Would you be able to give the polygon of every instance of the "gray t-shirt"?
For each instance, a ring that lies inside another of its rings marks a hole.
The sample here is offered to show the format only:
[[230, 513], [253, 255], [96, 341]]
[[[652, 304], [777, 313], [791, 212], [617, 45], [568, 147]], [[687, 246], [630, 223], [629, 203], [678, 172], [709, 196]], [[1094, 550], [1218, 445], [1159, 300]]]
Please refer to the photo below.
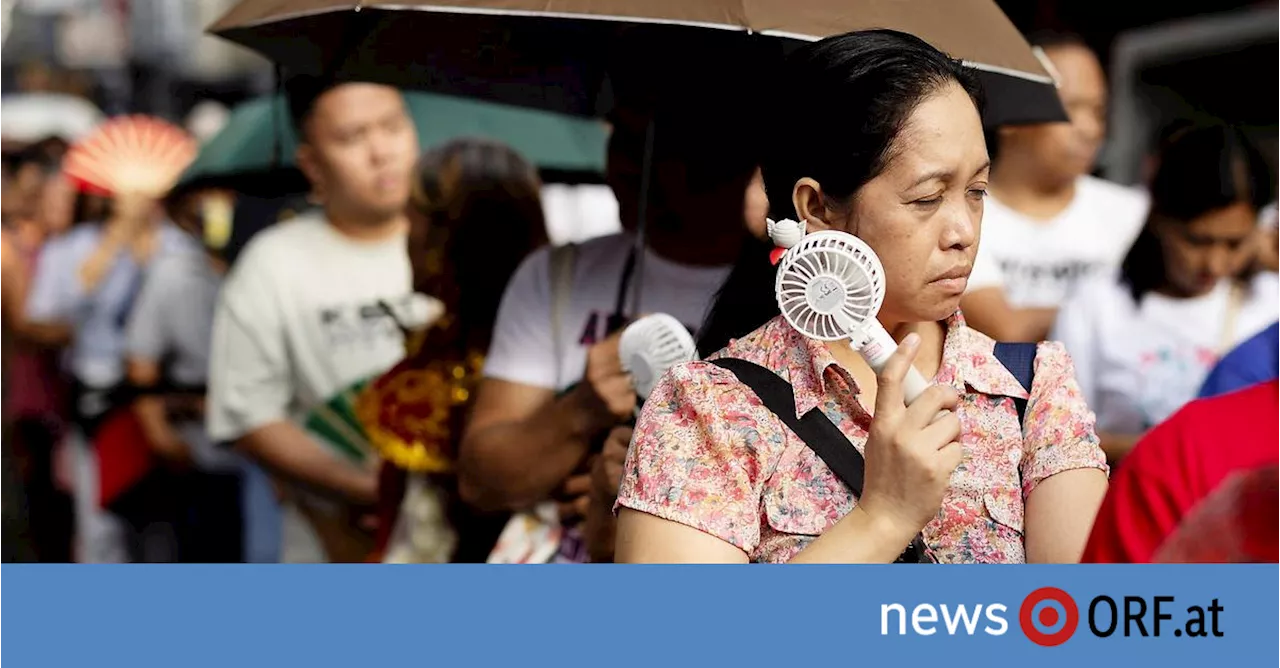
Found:
[[378, 305], [383, 301], [394, 307], [411, 302], [411, 274], [404, 235], [376, 242], [358, 242], [341, 234], [316, 213], [281, 223], [256, 235], [238, 259], [222, 287], [214, 320], [206, 421], [210, 436], [220, 441], [231, 441], [268, 424], [285, 419], [301, 420], [307, 411], [355, 383], [385, 371], [403, 356], [403, 337], [394, 320]]
[[[126, 354], [128, 358], [163, 363], [165, 381], [189, 387], [201, 386], [207, 382], [213, 320], [221, 279], [204, 253], [197, 247], [162, 257], [149, 268], [145, 281], [134, 303], [126, 331]], [[235, 471], [239, 463], [231, 450], [216, 447], [206, 434], [201, 421], [188, 421], [174, 425], [191, 448], [194, 461], [202, 469], [212, 471]]]

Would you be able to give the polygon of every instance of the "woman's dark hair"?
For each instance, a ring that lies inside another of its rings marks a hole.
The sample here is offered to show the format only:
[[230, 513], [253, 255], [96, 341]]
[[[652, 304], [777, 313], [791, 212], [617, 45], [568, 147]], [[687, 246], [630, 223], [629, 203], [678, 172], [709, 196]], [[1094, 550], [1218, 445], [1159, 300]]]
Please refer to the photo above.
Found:
[[[486, 348], [506, 284], [524, 257], [545, 242], [545, 223], [540, 194], [541, 184], [536, 169], [507, 145], [479, 139], [459, 139], [430, 150], [420, 160], [411, 204], [426, 218], [420, 243], [415, 243], [410, 252], [426, 254], [414, 260], [416, 289], [444, 301], [449, 322], [441, 333], [447, 341], [435, 341], [438, 345]], [[436, 355], [453, 352], [436, 350]]]
[[[981, 112], [983, 96], [977, 77], [960, 63], [918, 38], [898, 31], [874, 30], [844, 34], [807, 45], [791, 55], [784, 66], [772, 115], [764, 131], [765, 147], [761, 169], [773, 219], [794, 218], [792, 190], [799, 179], [810, 176], [821, 185], [826, 204], [835, 209], [848, 208], [859, 189], [881, 173], [894, 156], [896, 139], [916, 106], [949, 83], [960, 84]], [[703, 353], [715, 351], [760, 326], [779, 312], [773, 295], [774, 270], [768, 261], [769, 243], [748, 243], [713, 305], [698, 344]]]
[[1187, 224], [1208, 213], [1239, 203], [1248, 203], [1256, 212], [1274, 200], [1273, 178], [1265, 158], [1240, 129], [1228, 125], [1214, 124], [1195, 127], [1184, 127], [1173, 134], [1164, 145], [1151, 186], [1151, 206], [1145, 225], [1125, 256], [1121, 266], [1121, 280], [1129, 289], [1134, 301], [1141, 301], [1144, 295], [1167, 283], [1167, 273], [1162, 246], [1154, 230], [1154, 224], [1159, 221]]

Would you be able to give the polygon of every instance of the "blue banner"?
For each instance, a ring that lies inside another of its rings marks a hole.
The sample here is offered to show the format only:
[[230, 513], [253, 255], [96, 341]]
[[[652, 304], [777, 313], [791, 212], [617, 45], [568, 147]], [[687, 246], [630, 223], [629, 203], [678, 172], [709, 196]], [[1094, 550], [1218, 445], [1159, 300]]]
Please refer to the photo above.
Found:
[[647, 566], [75, 566], [4, 565], [9, 587], [1, 591], [9, 622], [3, 654], [13, 666], [318, 667], [545, 665], [594, 666], [786, 666], [816, 663], [845, 666], [1020, 666], [1050, 667], [1275, 665], [1280, 658], [1277, 642], [1280, 572], [1277, 566]]

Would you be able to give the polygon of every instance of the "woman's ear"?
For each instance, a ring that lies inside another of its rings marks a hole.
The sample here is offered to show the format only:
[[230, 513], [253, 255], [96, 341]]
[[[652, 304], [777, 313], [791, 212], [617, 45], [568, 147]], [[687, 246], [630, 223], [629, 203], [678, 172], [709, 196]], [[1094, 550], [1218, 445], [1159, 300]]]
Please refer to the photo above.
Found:
[[828, 221], [820, 184], [812, 178], [804, 177], [797, 182], [793, 190], [793, 204], [799, 220], [806, 223], [807, 231], [812, 232], [832, 229]]

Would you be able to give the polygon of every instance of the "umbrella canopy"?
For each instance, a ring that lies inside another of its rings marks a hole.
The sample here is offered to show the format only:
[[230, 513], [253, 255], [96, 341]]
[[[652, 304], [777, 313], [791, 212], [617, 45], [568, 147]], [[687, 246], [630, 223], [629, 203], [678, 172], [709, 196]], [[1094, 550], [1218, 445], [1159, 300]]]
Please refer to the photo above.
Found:
[[[543, 171], [597, 176], [603, 172], [608, 131], [603, 123], [554, 113], [415, 91], [405, 93], [406, 102], [416, 126], [420, 144], [425, 149], [460, 137], [481, 137], [506, 143]], [[179, 190], [202, 185], [217, 185], [252, 193], [256, 181], [264, 189], [300, 192], [306, 189], [305, 181], [296, 170], [294, 157], [298, 143], [283, 96], [277, 95], [252, 100], [237, 107], [222, 130], [206, 143], [179, 183]], [[272, 185], [264, 185], [263, 175], [275, 175]]]
[[403, 0], [393, 3], [322, 0], [243, 0], [210, 28], [211, 32], [244, 45], [299, 74], [340, 74], [581, 115], [598, 115], [608, 62], [621, 32], [641, 25], [650, 27], [652, 52], [668, 49], [677, 33], [710, 29], [738, 35], [741, 39], [777, 41], [789, 47], [858, 29], [890, 28], [914, 34], [979, 70], [990, 99], [988, 125], [1066, 120], [1052, 78], [1023, 38], [992, 0], [698, 0]]
[[69, 142], [75, 142], [89, 135], [105, 118], [102, 112], [89, 101], [77, 96], [49, 93], [29, 93], [2, 97], [0, 101], [0, 138], [8, 145], [23, 145], [51, 138], [59, 138]]

